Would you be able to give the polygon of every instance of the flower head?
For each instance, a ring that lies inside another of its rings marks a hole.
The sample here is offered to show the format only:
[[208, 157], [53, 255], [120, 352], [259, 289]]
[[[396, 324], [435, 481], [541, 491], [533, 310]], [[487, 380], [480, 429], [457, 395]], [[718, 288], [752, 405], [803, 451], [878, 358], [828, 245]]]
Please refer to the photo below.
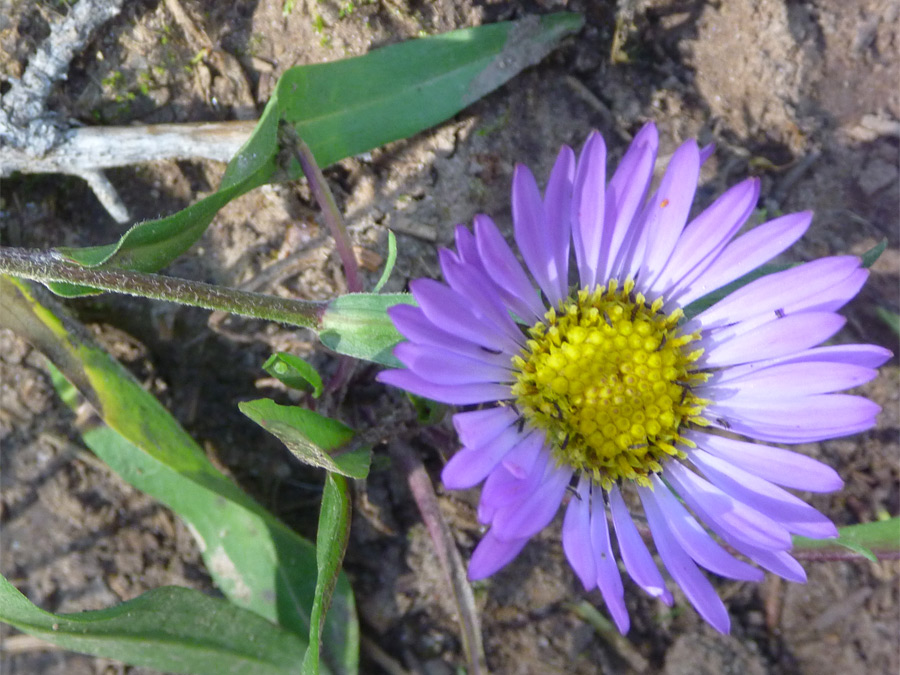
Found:
[[783, 488], [832, 492], [843, 485], [835, 470], [809, 457], [767, 444], [814, 442], [871, 428], [880, 408], [863, 397], [836, 393], [871, 380], [890, 352], [871, 345], [818, 346], [841, 328], [845, 320], [835, 312], [858, 293], [868, 274], [855, 256], [825, 258], [759, 278], [688, 319], [683, 309], [760, 266], [802, 237], [812, 218], [808, 212], [782, 216], [737, 236], [759, 199], [759, 182], [751, 178], [731, 188], [700, 214], [688, 221], [704, 153], [690, 140], [676, 150], [656, 191], [649, 192], [658, 143], [657, 128], [648, 123], [636, 137], [608, 182], [605, 144], [599, 132], [590, 135], [578, 160], [568, 146], [561, 150], [542, 196], [529, 169], [517, 165], [511, 190], [515, 237], [527, 274], [490, 218], [477, 215], [472, 233], [462, 225], [456, 229], [457, 250], [439, 252], [445, 283], [423, 278], [410, 284], [418, 306], [399, 305], [389, 315], [406, 339], [394, 352], [407, 369], [384, 371], [379, 379], [430, 399], [471, 407], [453, 417], [462, 445], [441, 475], [447, 488], [466, 489], [484, 481], [477, 517], [490, 527], [471, 557], [469, 578], [486, 578], [515, 558], [529, 539], [549, 524], [570, 491], [561, 535], [565, 554], [586, 589], [599, 588], [620, 632], [630, 625], [612, 539], [630, 577], [647, 592], [669, 604], [673, 599], [631, 515], [628, 504], [641, 505], [661, 563], [705, 620], [723, 633], [729, 629], [728, 611], [699, 567], [729, 578], [759, 581], [763, 568], [792, 581], [805, 582], [805, 571], [790, 554], [793, 534], [814, 538], [835, 537], [836, 529], [827, 518]]

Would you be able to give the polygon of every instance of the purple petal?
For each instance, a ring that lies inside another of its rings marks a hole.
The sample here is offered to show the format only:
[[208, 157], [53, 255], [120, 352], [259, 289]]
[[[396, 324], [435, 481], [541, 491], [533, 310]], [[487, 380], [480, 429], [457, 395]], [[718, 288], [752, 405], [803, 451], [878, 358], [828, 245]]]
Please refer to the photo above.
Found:
[[582, 476], [579, 482], [576, 494], [570, 501], [567, 507], [562, 530], [562, 541], [563, 549], [571, 566], [581, 581], [586, 591], [592, 590], [597, 584], [597, 571], [590, 536], [591, 506], [590, 480]]
[[493, 535], [491, 530], [484, 537], [473, 552], [468, 571], [468, 579], [473, 582], [490, 576], [510, 562], [521, 552], [528, 540], [498, 541]]
[[486, 409], [456, 413], [453, 417], [453, 424], [463, 446], [473, 448], [482, 446], [495, 439], [506, 429], [514, 424], [518, 417], [511, 407], [497, 407]]
[[465, 405], [498, 401], [512, 398], [510, 386], [491, 383], [479, 383], [456, 385], [446, 385], [433, 383], [422, 378], [408, 370], [388, 370], [380, 372], [377, 376], [377, 380], [383, 383], [398, 387], [416, 395], [444, 403], [458, 405]]
[[424, 314], [420, 308], [406, 304], [399, 304], [387, 309], [387, 313], [401, 334], [407, 337], [410, 341], [448, 350], [454, 353], [485, 361], [500, 366], [509, 365], [511, 355], [490, 351], [486, 348], [440, 329], [431, 322]]
[[863, 344], [847, 344], [820, 347], [806, 351], [782, 360], [786, 362], [823, 361], [837, 363], [842, 362], [870, 368], [877, 368], [891, 358], [894, 354], [889, 350], [875, 345]]
[[670, 302], [676, 299], [679, 306], [684, 306], [733, 281], [754, 270], [788, 248], [804, 234], [812, 219], [812, 212], [802, 212], [783, 216], [758, 226], [730, 243], [707, 269], [683, 291], [670, 298]]
[[792, 582], [805, 583], [807, 578], [804, 569], [787, 551], [773, 551], [752, 546], [731, 536], [725, 531], [716, 531], [724, 542], [765, 569]]
[[623, 254], [627, 253], [626, 240], [633, 227], [636, 215], [644, 201], [650, 185], [658, 146], [658, 134], [655, 126], [652, 122], [646, 124], [636, 136], [629, 147], [610, 181], [606, 191], [604, 223], [603, 250], [598, 271], [598, 279], [610, 279], [622, 265]]
[[575, 154], [569, 146], [563, 146], [552, 170], [546, 189], [544, 201], [544, 213], [552, 256], [548, 261], [546, 270], [547, 276], [546, 282], [539, 282], [551, 305], [555, 307], [568, 295], [568, 279], [570, 240], [572, 231], [571, 222], [571, 203], [573, 195], [573, 184], [575, 173]]
[[613, 485], [609, 493], [610, 507], [621, 556], [630, 577], [651, 596], [659, 598], [667, 605], [671, 606], [673, 599], [652, 557], [634, 523], [617, 486]]
[[808, 312], [775, 319], [746, 332], [711, 346], [702, 358], [704, 367], [712, 368], [730, 366], [757, 360], [780, 357], [804, 350], [820, 343], [834, 335], [844, 324], [846, 320], [841, 315], [825, 312]]
[[845, 279], [817, 296], [805, 298], [797, 302], [789, 304], [784, 308], [784, 312], [788, 314], [803, 311], [837, 311], [843, 307], [859, 293], [869, 276], [869, 271], [865, 269], [856, 269]]
[[475, 359], [455, 354], [443, 349], [404, 341], [394, 348], [394, 355], [413, 372], [423, 378], [434, 383], [451, 385], [494, 382], [511, 384], [515, 378], [509, 367], [503, 367], [487, 363], [482, 359]]
[[477, 267], [483, 271], [486, 271], [480, 254], [477, 248], [477, 243], [474, 235], [464, 224], [458, 224], [454, 230], [455, 234], [456, 248], [459, 256], [462, 261], [466, 263]]
[[541, 286], [545, 283], [549, 260], [554, 258], [549, 233], [546, 226], [544, 215], [544, 207], [538, 187], [533, 175], [525, 165], [517, 164], [514, 172], [512, 191], [512, 208], [515, 240], [528, 268]]
[[[774, 314], [778, 309], [785, 315], [808, 309], [820, 302], [827, 302], [833, 299], [833, 289], [844, 290], [844, 284], [850, 275], [859, 270], [859, 259], [851, 256], [842, 256], [821, 259], [759, 278], [739, 289], [700, 314], [695, 319], [705, 330], [746, 320], [761, 314]], [[852, 283], [849, 288], [855, 288], [853, 295], [859, 288]]]
[[792, 533], [816, 539], [837, 537], [837, 529], [831, 521], [811, 506], [770, 482], [742, 470], [720, 459], [701, 450], [690, 450], [688, 454], [689, 459], [699, 468], [712, 483], [724, 491], [772, 518], [783, 525]]
[[821, 394], [794, 398], [776, 399], [733, 399], [721, 404], [714, 402], [705, 411], [711, 417], [720, 417], [732, 422], [737, 421], [749, 424], [761, 423], [769, 427], [781, 427], [788, 431], [803, 431], [838, 428], [844, 426], [852, 428], [867, 421], [873, 421], [880, 410], [878, 405], [863, 397], [844, 394]]
[[779, 524], [717, 488], [696, 474], [688, 470], [677, 461], [670, 461], [664, 467], [664, 476], [673, 486], [684, 501], [706, 522], [732, 534], [737, 538], [751, 545], [773, 550], [787, 550], [791, 547], [792, 541], [789, 532]]
[[604, 224], [606, 179], [606, 147], [603, 138], [598, 132], [594, 131], [589, 136], [581, 153], [576, 170], [572, 207], [574, 225], [572, 234], [576, 258], [582, 287], [593, 287], [597, 282], [597, 274], [600, 258]]
[[499, 539], [515, 539], [534, 536], [552, 521], [559, 508], [572, 475], [572, 469], [564, 466], [557, 467], [551, 458], [538, 484], [519, 504], [510, 503], [504, 508], [499, 508], [492, 522], [492, 530]]
[[732, 367], [723, 372], [729, 377], [741, 377], [749, 373], [765, 370], [770, 367], [782, 365], [808, 363], [820, 363], [823, 368], [830, 367], [830, 364], [846, 364], [866, 368], [877, 368], [894, 355], [889, 350], [873, 345], [846, 344], [816, 347], [783, 357], [752, 362], [739, 366]]
[[700, 150], [700, 161], [701, 165], [705, 163], [714, 153], [715, 149], [715, 143], [709, 143]]
[[489, 475], [482, 490], [478, 510], [479, 521], [489, 524], [495, 517], [497, 512], [508, 505], [520, 503], [535, 487], [543, 474], [543, 470], [546, 465], [549, 453], [545, 452], [542, 457], [543, 443], [543, 435], [536, 433], [531, 433], [524, 439], [505, 454], [502, 460]]
[[519, 353], [519, 345], [508, 337], [493, 322], [475, 314], [471, 307], [471, 303], [467, 301], [451, 288], [431, 279], [418, 279], [410, 283], [411, 292], [427, 318], [447, 332], [486, 348], [513, 354]]
[[685, 228], [665, 268], [653, 284], [652, 289], [668, 298], [678, 295], [680, 289], [686, 288], [710, 265], [743, 225], [752, 212], [758, 200], [760, 181], [756, 179], [749, 179], [729, 189], [690, 223]]
[[792, 581], [805, 582], [806, 576], [802, 568], [789, 554], [786, 550], [772, 550], [766, 547], [756, 546], [735, 535], [734, 531], [709, 517], [703, 516], [704, 520], [717, 535], [727, 544], [742, 554], [746, 556], [764, 568]]
[[545, 451], [545, 436], [543, 432], [535, 430], [531, 432], [527, 438], [528, 444], [522, 444], [514, 449], [502, 462], [503, 466], [514, 478], [521, 480], [530, 474], [534, 475], [535, 482], [541, 477], [540, 466], [544, 466], [540, 462], [549, 458], [549, 451]]
[[673, 578], [702, 617], [717, 630], [726, 634], [730, 628], [730, 621], [726, 608], [712, 586], [687, 554], [674, 539], [651, 497], [652, 493], [649, 489], [639, 486], [638, 491], [645, 510], [653, 539], [662, 561]]
[[486, 271], [505, 293], [506, 300], [516, 314], [526, 321], [534, 322], [542, 318], [546, 311], [540, 299], [505, 240], [491, 219], [485, 216], [475, 216], [475, 228], [478, 250], [484, 262]]
[[709, 570], [724, 577], [749, 581], [761, 581], [764, 576], [760, 570], [732, 556], [716, 542], [681, 504], [657, 475], [652, 475], [653, 489], [647, 493], [647, 501], [653, 502], [654, 507], [667, 524], [671, 533], [682, 548], [695, 562]]
[[647, 288], [664, 269], [686, 224], [696, 190], [700, 166], [699, 149], [695, 140], [689, 140], [681, 145], [674, 154], [662, 179], [658, 189], [647, 206], [648, 219], [645, 225], [648, 238], [648, 246], [641, 268], [641, 275]]
[[[484, 261], [478, 249], [478, 244], [474, 235], [464, 226], [458, 225], [456, 229], [456, 242], [459, 259], [467, 265], [475, 267], [489, 284], [490, 288], [489, 292], [498, 295], [503, 305], [520, 317], [532, 317], [532, 312], [528, 305], [517, 295], [511, 290], [503, 285], [506, 281], [506, 270], [498, 265], [496, 260]], [[475, 220], [476, 224], [481, 220], [485, 220], [493, 224], [487, 216], [476, 215]], [[528, 289], [534, 297], [538, 297], [530, 285]], [[491, 271], [494, 266], [498, 269]]]
[[442, 471], [441, 478], [444, 485], [450, 489], [466, 489], [474, 486], [481, 482], [493, 471], [516, 444], [523, 441], [524, 437], [515, 426], [508, 426], [496, 436], [477, 445], [468, 445], [453, 455]]
[[843, 482], [835, 470], [819, 461], [796, 452], [774, 447], [741, 441], [712, 434], [691, 431], [684, 435], [699, 447], [742, 469], [762, 478], [786, 487], [813, 492], [832, 492], [838, 490], [843, 486]]
[[746, 422], [738, 419], [728, 420], [725, 425], [711, 419], [711, 425], [715, 428], [746, 436], [757, 440], [778, 443], [793, 444], [814, 442], [851, 435], [865, 431], [875, 426], [876, 420], [874, 415], [868, 419], [862, 419], [858, 424], [841, 426], [800, 429], [778, 425], [774, 425], [758, 421]]
[[452, 252], [447, 249], [440, 249], [439, 258], [445, 278], [452, 289], [470, 303], [476, 314], [495, 324], [512, 342], [525, 346], [522, 332], [513, 320], [490, 279], [475, 267], [464, 263]]
[[[616, 276], [621, 279], [634, 278], [640, 291], [649, 292], [647, 282], [660, 272], [677, 240], [660, 234], [660, 228], [666, 228], [667, 223], [675, 223], [678, 235], [683, 230], [687, 215], [677, 221], [668, 217], [669, 207], [672, 202], [671, 198], [663, 194], [661, 188], [665, 188], [670, 195], [674, 186], [675, 190], [688, 190], [688, 196], [692, 201], [696, 186], [696, 180], [690, 185], [672, 171], [671, 162], [663, 178], [667, 185], [660, 184], [660, 188], [655, 191], [641, 209], [631, 226], [626, 240], [623, 244]], [[696, 142], [690, 141], [680, 146], [676, 154], [682, 153], [678, 163], [684, 164], [685, 158], [693, 154], [690, 149], [696, 150]], [[652, 248], [656, 251], [653, 274], [648, 275], [647, 261]], [[662, 235], [665, 255], [660, 254], [660, 249], [655, 240]], [[673, 179], [679, 185], [673, 186], [669, 184]]]
[[612, 551], [605, 509], [601, 491], [597, 490], [591, 499], [590, 537], [595, 555], [597, 584], [620, 633], [624, 634], [629, 630], [630, 622], [624, 599], [624, 589], [616, 561]]
[[738, 367], [723, 371], [711, 381], [695, 390], [698, 397], [722, 402], [747, 399], [778, 399], [836, 392], [858, 386], [876, 378], [876, 369], [857, 366], [853, 364], [806, 361], [806, 362], [781, 364], [758, 370], [738, 372]]

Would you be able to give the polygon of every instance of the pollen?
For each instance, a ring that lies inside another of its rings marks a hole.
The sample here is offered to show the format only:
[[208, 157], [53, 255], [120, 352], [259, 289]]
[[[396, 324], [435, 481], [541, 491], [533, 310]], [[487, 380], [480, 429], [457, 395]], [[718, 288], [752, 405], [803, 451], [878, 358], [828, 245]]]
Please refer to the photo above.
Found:
[[620, 288], [616, 279], [603, 286], [582, 290], [545, 314], [544, 319], [527, 330], [526, 348], [512, 359], [516, 377], [512, 390], [517, 408], [530, 424], [545, 430], [557, 462], [589, 475], [595, 483], [607, 489], [623, 478], [649, 487], [649, 475], [660, 471], [667, 458], [685, 456], [676, 446], [693, 444], [680, 434], [689, 427], [709, 425], [701, 414], [708, 402], [693, 394], [693, 387], [709, 377], [694, 366], [703, 351], [694, 344], [700, 335], [680, 332], [681, 309], [664, 314], [662, 298], [649, 302], [641, 293], [634, 293], [634, 283], [629, 280]]

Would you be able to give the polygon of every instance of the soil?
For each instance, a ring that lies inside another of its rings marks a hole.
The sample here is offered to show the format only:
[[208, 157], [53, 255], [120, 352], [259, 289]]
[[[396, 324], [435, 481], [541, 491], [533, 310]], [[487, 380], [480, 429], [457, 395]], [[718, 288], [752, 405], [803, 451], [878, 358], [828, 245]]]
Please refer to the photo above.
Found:
[[[537, 0], [518, 3], [486, 0], [297, 1], [285, 18], [281, 0], [140, 2], [131, 2], [72, 63], [67, 80], [55, 88], [49, 108], [86, 125], [248, 119], [260, 112], [280, 73], [292, 65], [337, 59], [414, 36], [564, 9], [583, 13], [586, 27], [540, 64], [436, 129], [336, 165], [327, 171], [371, 288], [385, 256], [387, 229], [396, 232], [401, 252], [388, 290], [402, 290], [410, 277], [439, 276], [435, 246], [451, 244], [454, 225], [486, 212], [510, 232], [509, 188], [515, 161], [546, 177], [561, 143], [579, 147], [593, 127], [602, 131], [615, 161], [645, 120], [657, 120], [663, 159], [689, 136], [717, 146], [704, 168], [700, 206], [748, 174], [761, 177], [764, 215], [812, 208], [817, 214], [809, 233], [786, 257], [799, 261], [832, 254], [863, 253], [885, 238], [889, 243], [861, 295], [846, 308], [848, 323], [839, 340], [877, 343], [897, 351], [897, 339], [875, 310], [900, 310], [900, 173], [900, 4], [894, 0], [737, 0], [732, 2]], [[580, 616], [577, 603], [603, 604], [597, 593], [584, 593], [561, 554], [559, 520], [528, 545], [520, 558], [476, 589], [489, 667], [494, 673], [895, 673], [900, 671], [900, 567], [897, 562], [808, 563], [809, 583], [801, 587], [770, 577], [760, 585], [715, 580], [732, 613], [732, 635], [719, 635], [703, 623], [678, 592], [674, 611], [627, 587], [633, 626], [625, 641], [610, 639]], [[54, 396], [41, 356], [13, 334], [0, 333], [0, 420], [3, 541], [0, 570], [40, 607], [59, 613], [104, 607], [170, 583], [215, 593], [192, 538], [176, 516], [122, 482], [80, 445], [70, 412]], [[290, 399], [259, 367], [276, 348], [308, 356], [328, 376], [336, 364], [308, 334], [242, 318], [211, 321], [203, 311], [107, 296], [70, 303], [103, 343], [145, 382], [234, 480], [301, 532], [311, 535], [321, 479], [238, 412], [237, 402], [262, 395]], [[458, 630], [428, 537], [404, 481], [381, 445], [368, 484], [357, 486], [355, 517], [346, 568], [355, 587], [363, 635], [409, 672], [443, 675], [464, 666]], [[170, 274], [231, 285], [253, 284], [271, 264], [287, 260], [280, 275], [266, 274], [258, 291], [325, 299], [345, 291], [337, 256], [306, 188], [300, 184], [263, 187], [225, 207], [196, 247], [167, 270]], [[876, 429], [853, 438], [806, 445], [801, 449], [834, 465], [847, 483], [844, 491], [810, 500], [840, 525], [900, 514], [897, 444], [900, 421], [900, 376], [896, 357], [863, 392], [885, 408]], [[41, 247], [108, 243], [122, 231], [78, 178], [27, 175], [3, 181], [0, 230], [3, 245]], [[158, 162], [109, 173], [135, 220], [169, 214], [213, 191], [224, 167], [213, 162]], [[0, 26], [3, 79], [20, 76], [55, 15], [66, 12], [69, 2], [13, 0]], [[13, 639], [6, 627], [0, 666], [8, 674], [150, 672]], [[340, 418], [362, 428], [390, 411], [411, 417], [403, 398], [375, 383], [373, 367], [358, 367], [347, 389], [324, 403]], [[477, 491], [445, 493], [438, 487], [440, 504], [465, 559], [478, 540]], [[411, 440], [435, 478], [455, 444], [446, 423]], [[363, 648], [362, 673], [383, 673], [371, 647]], [[197, 59], [197, 35], [209, 41], [218, 56]], [[196, 32], [172, 15], [172, 6], [181, 6]]]

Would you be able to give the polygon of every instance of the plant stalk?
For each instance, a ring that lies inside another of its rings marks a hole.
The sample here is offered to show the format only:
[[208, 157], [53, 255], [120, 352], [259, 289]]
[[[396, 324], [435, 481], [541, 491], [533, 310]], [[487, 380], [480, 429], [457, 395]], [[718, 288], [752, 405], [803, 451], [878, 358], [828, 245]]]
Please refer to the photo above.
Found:
[[336, 248], [343, 265], [348, 291], [352, 294], [363, 290], [359, 277], [357, 263], [345, 225], [332, 193], [329, 188], [324, 176], [308, 146], [299, 135], [293, 125], [283, 121], [279, 128], [282, 145], [290, 149], [300, 164], [312, 192], [322, 211], [323, 217], [335, 241]]
[[44, 283], [59, 282], [87, 286], [95, 289], [193, 306], [314, 329], [318, 327], [327, 303], [283, 298], [171, 277], [114, 268], [92, 268], [75, 264], [54, 251], [0, 247], [0, 273]]

